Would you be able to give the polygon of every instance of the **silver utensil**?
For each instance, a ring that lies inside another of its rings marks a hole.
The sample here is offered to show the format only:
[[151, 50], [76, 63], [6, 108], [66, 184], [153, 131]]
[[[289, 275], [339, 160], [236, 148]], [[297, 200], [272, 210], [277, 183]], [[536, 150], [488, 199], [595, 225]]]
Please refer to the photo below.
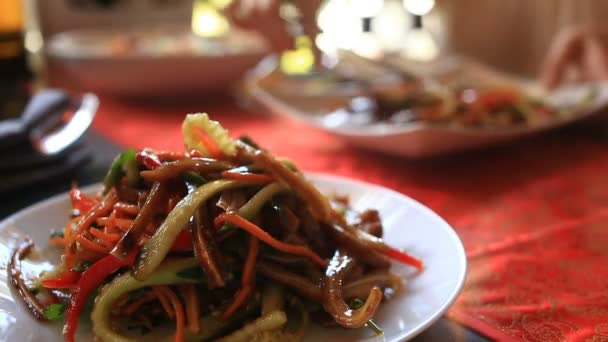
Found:
[[96, 95], [90, 93], [86, 93], [75, 103], [70, 103], [70, 107], [75, 108], [73, 114], [70, 119], [66, 122], [62, 120], [50, 120], [34, 127], [29, 133], [29, 139], [33, 148], [41, 154], [49, 156], [59, 153], [69, 147], [75, 142], [84, 134], [91, 124], [99, 106], [99, 101]]

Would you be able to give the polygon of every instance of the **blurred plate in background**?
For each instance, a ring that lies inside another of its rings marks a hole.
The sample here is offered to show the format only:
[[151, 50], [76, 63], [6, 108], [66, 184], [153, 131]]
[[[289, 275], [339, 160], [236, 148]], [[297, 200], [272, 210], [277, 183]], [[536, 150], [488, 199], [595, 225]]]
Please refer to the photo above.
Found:
[[49, 39], [46, 50], [50, 69], [72, 85], [80, 89], [106, 94], [130, 97], [170, 97], [178, 95], [192, 95], [207, 91], [225, 90], [241, 78], [245, 71], [256, 65], [269, 51], [269, 45], [259, 33], [232, 28], [223, 37], [211, 38], [204, 38], [193, 35], [189, 27], [173, 25], [161, 25], [156, 27], [136, 28], [92, 29], [76, 30], [57, 34]]
[[[486, 147], [508, 142], [554, 129], [598, 115], [608, 104], [608, 82], [593, 84], [565, 86], [552, 92], [546, 92], [538, 85], [531, 81], [521, 80], [495, 73], [482, 67], [474, 67], [467, 63], [462, 65], [461, 71], [454, 67], [452, 59], [452, 65], [445, 74], [451, 79], [462, 78], [464, 74], [468, 80], [485, 80], [493, 79], [491, 83], [515, 86], [529, 94], [541, 97], [543, 101], [554, 108], [566, 110], [568, 114], [561, 117], [556, 117], [530, 125], [524, 124], [505, 127], [473, 127], [445, 124], [436, 124], [419, 121], [414, 121], [398, 124], [380, 121], [361, 125], [352, 124], [352, 113], [345, 109], [348, 103], [355, 97], [366, 91], [364, 86], [358, 85], [356, 80], [346, 88], [345, 82], [338, 77], [316, 76], [316, 81], [309, 79], [302, 83], [303, 87], [297, 92], [291, 92], [283, 85], [296, 82], [293, 77], [286, 76], [266, 66], [258, 68], [247, 76], [247, 89], [252, 97], [275, 113], [295, 119], [327, 131], [355, 145], [374, 150], [412, 158], [430, 157]], [[387, 75], [397, 72], [394, 65], [386, 70]], [[390, 87], [390, 82], [373, 86]]]

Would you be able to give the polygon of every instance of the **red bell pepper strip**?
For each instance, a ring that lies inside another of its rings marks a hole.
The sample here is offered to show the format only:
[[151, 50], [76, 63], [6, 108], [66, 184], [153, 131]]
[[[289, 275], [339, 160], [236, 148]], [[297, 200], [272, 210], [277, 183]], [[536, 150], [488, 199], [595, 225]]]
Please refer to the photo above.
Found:
[[82, 216], [89, 211], [97, 202], [81, 192], [74, 182], [69, 194], [73, 208], [77, 209]]
[[42, 284], [45, 288], [52, 289], [67, 289], [72, 288], [78, 283], [82, 273], [70, 270], [66, 270], [55, 277], [50, 279], [43, 280]]
[[174, 251], [189, 251], [193, 250], [193, 240], [192, 235], [190, 230], [184, 230], [178, 235], [173, 244], [171, 250]]
[[108, 255], [96, 262], [83, 272], [82, 275], [73, 289], [70, 298], [66, 311], [66, 317], [64, 331], [64, 337], [66, 342], [74, 342], [75, 338], [75, 333], [77, 329], [79, 316], [86, 304], [88, 298], [93, 291], [105, 280], [111, 275], [123, 267], [130, 266], [134, 263], [138, 250], [134, 249], [124, 260], [120, 260], [112, 255]]
[[161, 166], [162, 164], [158, 157], [154, 154], [144, 151], [140, 151], [136, 153], [136, 160], [137, 160], [144, 165], [147, 169], [152, 170], [153, 170]]

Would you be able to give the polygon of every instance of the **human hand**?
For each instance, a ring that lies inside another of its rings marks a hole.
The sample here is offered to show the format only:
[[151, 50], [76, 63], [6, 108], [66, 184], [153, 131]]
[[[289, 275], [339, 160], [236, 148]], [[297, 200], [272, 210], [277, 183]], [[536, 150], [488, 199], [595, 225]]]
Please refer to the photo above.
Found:
[[558, 34], [554, 40], [545, 59], [541, 75], [541, 80], [544, 85], [551, 89], [556, 87], [565, 82], [570, 73], [573, 69], [577, 81], [591, 81], [608, 80], [608, 32], [600, 30], [596, 28], [570, 28]]
[[[227, 13], [233, 23], [244, 28], [258, 31], [266, 37], [275, 51], [280, 52], [294, 48], [294, 37], [288, 32], [287, 23], [280, 15], [281, 4], [282, 0], [234, 0], [228, 9]], [[292, 0], [299, 11], [300, 15], [299, 22], [302, 27], [303, 33], [314, 40], [318, 32], [318, 27], [316, 21], [317, 14], [320, 4], [320, 0]]]

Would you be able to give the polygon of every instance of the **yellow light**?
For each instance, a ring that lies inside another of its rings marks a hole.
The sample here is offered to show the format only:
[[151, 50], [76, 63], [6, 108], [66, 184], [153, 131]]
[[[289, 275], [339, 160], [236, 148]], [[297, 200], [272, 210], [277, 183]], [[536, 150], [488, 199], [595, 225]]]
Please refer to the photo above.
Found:
[[232, 0], [208, 0], [211, 5], [218, 9], [224, 9], [229, 6], [232, 2]]
[[287, 74], [305, 74], [311, 72], [315, 64], [315, 58], [310, 39], [306, 36], [301, 36], [296, 38], [296, 49], [284, 51], [281, 55], [280, 62], [280, 66], [282, 71]]
[[210, 5], [204, 0], [195, 0], [194, 2], [192, 16], [192, 32], [198, 36], [211, 38], [214, 37], [219, 37], [225, 35], [228, 31], [230, 27], [228, 21], [217, 9]]

